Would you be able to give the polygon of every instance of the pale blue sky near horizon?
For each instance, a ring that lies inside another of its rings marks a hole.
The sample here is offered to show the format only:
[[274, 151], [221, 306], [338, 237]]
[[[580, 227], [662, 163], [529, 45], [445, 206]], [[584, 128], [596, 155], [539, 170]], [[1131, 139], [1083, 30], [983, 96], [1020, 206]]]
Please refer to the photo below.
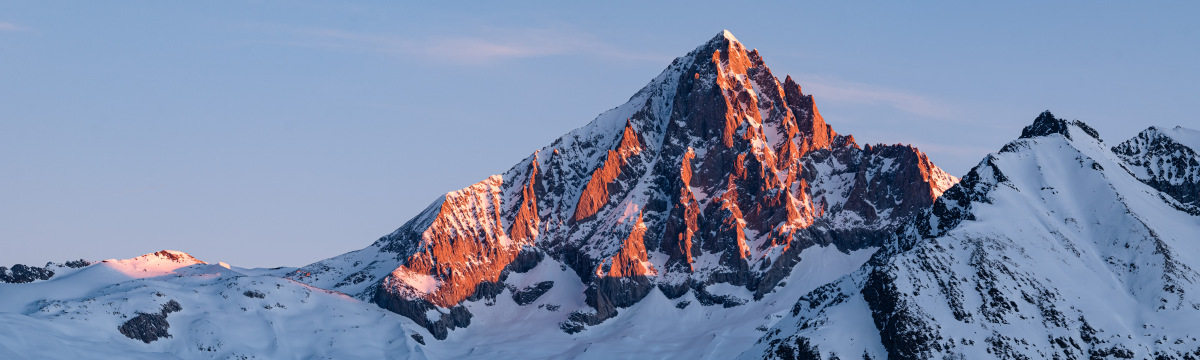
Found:
[[837, 132], [854, 135], [859, 142], [914, 144], [950, 173], [962, 176], [987, 153], [1015, 138], [1043, 110], [1089, 123], [1112, 145], [1151, 125], [1200, 128], [1193, 106], [1200, 98], [1200, 5], [1193, 2], [898, 3], [882, 2], [843, 4], [618, 1], [575, 4], [552, 2], [445, 2], [418, 4], [385, 1], [337, 2], [263, 0], [240, 2], [3, 2], [0, 12], [0, 266], [78, 259], [128, 258], [163, 249], [183, 250], [203, 260], [248, 267], [299, 266], [363, 247], [396, 228], [440, 196], [503, 171], [540, 147], [625, 101], [676, 58], [726, 29], [760, 53], [778, 77], [795, 76]]

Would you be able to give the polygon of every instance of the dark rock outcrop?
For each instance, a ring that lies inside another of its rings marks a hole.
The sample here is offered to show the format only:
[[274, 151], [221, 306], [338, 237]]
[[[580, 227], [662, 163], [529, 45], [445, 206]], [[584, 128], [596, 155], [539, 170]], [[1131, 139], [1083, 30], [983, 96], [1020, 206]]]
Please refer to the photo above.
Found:
[[29, 266], [22, 264], [16, 264], [10, 269], [0, 266], [0, 282], [7, 283], [27, 283], [39, 280], [47, 280], [54, 276], [55, 272], [47, 268]]
[[163, 305], [158, 313], [139, 313], [135, 316], [118, 327], [118, 331], [125, 336], [131, 339], [138, 340], [148, 344], [159, 339], [171, 337], [168, 331], [171, 325], [167, 322], [168, 314], [181, 311], [182, 307], [176, 300], [171, 300]]
[[553, 287], [554, 283], [553, 281], [544, 281], [513, 293], [513, 300], [519, 305], [526, 305], [531, 304], [547, 292]]
[[[470, 325], [472, 315], [464, 306], [455, 306], [448, 309], [439, 307], [427, 300], [419, 298], [413, 299], [379, 290], [371, 301], [383, 308], [409, 318], [419, 325], [427, 329], [437, 340], [444, 340], [448, 335], [449, 330]], [[429, 318], [433, 313], [436, 319]]]
[[79, 260], [74, 260], [65, 262], [64, 265], [65, 266], [69, 268], [80, 268], [88, 266], [92, 263], [91, 262], [83, 259], [77, 259]]
[[1099, 140], [1099, 134], [1094, 129], [1082, 122], [1077, 120], [1069, 121], [1062, 119], [1055, 118], [1051, 112], [1048, 110], [1043, 112], [1035, 119], [1034, 123], [1024, 128], [1019, 138], [1023, 139], [1041, 136], [1048, 136], [1052, 134], [1059, 134], [1071, 140], [1071, 136], [1068, 130], [1068, 126], [1073, 125], [1078, 127], [1091, 137]]
[[1181, 128], [1171, 129], [1161, 129], [1150, 127], [1132, 138], [1113, 147], [1112, 151], [1126, 162], [1126, 168], [1141, 181], [1166, 194], [1178, 202], [1175, 207], [1200, 217], [1200, 149], [1194, 149], [1172, 138], [1170, 132], [1189, 131]]

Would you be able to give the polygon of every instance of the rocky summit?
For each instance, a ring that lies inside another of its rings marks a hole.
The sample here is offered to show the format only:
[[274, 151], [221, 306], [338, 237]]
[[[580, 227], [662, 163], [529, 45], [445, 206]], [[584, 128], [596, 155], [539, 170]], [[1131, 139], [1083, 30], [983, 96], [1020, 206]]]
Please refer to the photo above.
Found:
[[[461, 307], [464, 302], [490, 297], [506, 286], [506, 274], [530, 269], [549, 258], [567, 267], [585, 289], [585, 305], [564, 309], [568, 314], [558, 325], [571, 334], [612, 319], [656, 290], [672, 300], [691, 292], [701, 306], [745, 306], [774, 290], [802, 259], [801, 252], [815, 246], [828, 246], [843, 252], [879, 247], [892, 232], [926, 208], [958, 180], [942, 171], [917, 149], [906, 145], [858, 145], [852, 136], [839, 134], [822, 118], [814, 100], [792, 78], [776, 78], [756, 50], [749, 50], [726, 30], [679, 59], [624, 103], [530, 155], [503, 174], [441, 197], [423, 213], [367, 248], [303, 267], [288, 277], [314, 286], [341, 291], [415, 320], [439, 339], [445, 339], [449, 329], [470, 326], [472, 312]], [[745, 296], [723, 293], [712, 288], [744, 289]]]

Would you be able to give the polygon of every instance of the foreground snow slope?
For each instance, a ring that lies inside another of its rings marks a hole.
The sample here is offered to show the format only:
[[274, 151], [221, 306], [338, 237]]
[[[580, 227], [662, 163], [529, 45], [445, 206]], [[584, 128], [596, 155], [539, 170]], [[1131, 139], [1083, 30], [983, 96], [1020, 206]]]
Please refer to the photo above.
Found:
[[1126, 358], [1190, 359], [1200, 357], [1200, 280], [1200, 218], [1182, 210], [1177, 201], [1139, 179], [1137, 171], [1101, 141], [1095, 131], [1080, 122], [1055, 119], [1047, 111], [1025, 130], [1022, 137], [985, 159], [920, 218], [898, 235], [896, 242], [876, 254], [866, 267], [808, 294], [742, 358], [861, 358], [886, 359], [975, 358], [1035, 359]]
[[[792, 301], [805, 293], [860, 266], [872, 255], [874, 248], [844, 253], [829, 246], [807, 248], [801, 255], [802, 261], [780, 287], [752, 306], [707, 306], [690, 294], [671, 300], [656, 290], [617, 319], [574, 334], [564, 333], [559, 326], [574, 310], [586, 307], [582, 282], [565, 265], [548, 258], [524, 272], [507, 274], [501, 292], [465, 304], [475, 315], [472, 326], [452, 333], [445, 341], [434, 340], [431, 333], [406, 318], [336, 292], [319, 289], [287, 279], [205, 263], [180, 252], [160, 252], [126, 260], [108, 260], [41, 282], [26, 284], [0, 284], [0, 359], [130, 358], [216, 358], [445, 359], [485, 357], [490, 359], [629, 358], [726, 359], [737, 355], [787, 312]], [[712, 290], [725, 295], [749, 297], [747, 289], [731, 286]], [[162, 314], [161, 323], [128, 325], [139, 318]], [[527, 297], [529, 290], [547, 281], [554, 283], [545, 293]], [[143, 269], [158, 269], [158, 276], [129, 276], [144, 275]], [[178, 310], [163, 311], [176, 303]], [[161, 330], [158, 336], [144, 336]]]
[[[465, 306], [475, 315], [470, 326], [450, 333], [447, 339], [440, 341], [430, 339], [423, 348], [430, 358], [443, 359], [473, 358], [512, 359], [730, 359], [743, 351], [789, 310], [792, 302], [801, 295], [858, 267], [870, 257], [875, 249], [864, 249], [845, 254], [832, 247], [812, 247], [800, 254], [804, 259], [782, 286], [759, 301], [741, 306], [704, 306], [692, 293], [671, 300], [655, 288], [640, 302], [622, 311], [621, 316], [574, 334], [564, 333], [558, 325], [568, 318], [573, 310], [585, 306], [582, 286], [574, 274], [556, 261], [548, 259], [526, 273], [509, 275], [506, 281], [519, 290], [551, 278], [556, 284], [550, 291], [523, 307], [514, 301], [513, 292], [508, 288], [491, 300], [468, 302]], [[747, 289], [731, 286], [719, 289], [736, 296], [749, 296]]]
[[[222, 266], [205, 264], [183, 253], [164, 251], [132, 259], [101, 262], [49, 280], [30, 284], [0, 284], [0, 359], [150, 358], [215, 358], [266, 359], [289, 358], [329, 359], [424, 358], [423, 353], [410, 334], [421, 334], [421, 329], [402, 317], [338, 293], [315, 288], [274, 276], [245, 274]], [[155, 321], [139, 322], [133, 319], [151, 319], [172, 302], [179, 308], [164, 315], [163, 324]], [[144, 335], [137, 340], [122, 331]], [[165, 331], [158, 336], [144, 337], [159, 330]]]

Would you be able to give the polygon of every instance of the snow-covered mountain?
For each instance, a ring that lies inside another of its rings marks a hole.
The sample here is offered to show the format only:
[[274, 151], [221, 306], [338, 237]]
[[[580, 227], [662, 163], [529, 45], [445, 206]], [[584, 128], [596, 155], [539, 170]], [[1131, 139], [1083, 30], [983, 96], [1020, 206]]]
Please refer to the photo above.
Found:
[[1113, 151], [1128, 165], [1127, 169], [1140, 180], [1163, 192], [1163, 194], [1173, 198], [1179, 203], [1163, 199], [1172, 206], [1194, 215], [1200, 215], [1200, 160], [1196, 149], [1200, 149], [1200, 131], [1177, 127], [1167, 130], [1151, 127], [1131, 139], [1113, 147]]
[[836, 133], [791, 77], [776, 78], [755, 51], [724, 31], [670, 65], [626, 102], [536, 151], [504, 173], [440, 197], [418, 215], [365, 248], [298, 268], [248, 269], [202, 261], [182, 252], [165, 250], [133, 258], [0, 267], [0, 358], [253, 358], [558, 359], [665, 358], [694, 359], [765, 358], [1200, 358], [1200, 300], [1197, 287], [1200, 253], [1200, 133], [1193, 130], [1152, 128], [1111, 148], [1088, 125], [1043, 114], [1014, 141], [985, 159], [960, 181], [940, 170], [919, 150], [907, 145], [858, 145], [852, 136]]
[[436, 339], [446, 339], [453, 329], [471, 326], [475, 312], [465, 303], [487, 301], [505, 290], [524, 291], [505, 278], [550, 261], [561, 263], [571, 276], [521, 277], [545, 287], [583, 287], [584, 302], [561, 305], [557, 329], [573, 334], [605, 322], [655, 292], [670, 300], [691, 294], [700, 306], [733, 307], [760, 301], [806, 260], [801, 252], [814, 247], [832, 247], [844, 253], [879, 247], [889, 234], [933, 203], [934, 199], [958, 180], [932, 164], [924, 154], [909, 145], [858, 146], [851, 136], [839, 135], [823, 120], [814, 103], [789, 76], [781, 81], [773, 75], [756, 50], [748, 50], [727, 30], [674, 62], [625, 103], [537, 151], [506, 172], [440, 198], [407, 224], [366, 248], [303, 267], [288, 277], [318, 287], [341, 291], [403, 315], [426, 327]]
[[337, 293], [304, 285], [278, 276], [295, 268], [271, 269], [246, 269], [208, 264], [179, 251], [162, 251], [126, 260], [107, 260], [59, 271], [49, 280], [18, 284], [0, 284], [0, 359], [57, 359], [82, 358], [143, 359], [196, 358], [247, 359], [310, 358], [425, 358], [422, 351], [411, 336], [419, 328], [397, 315]]
[[884, 359], [975, 358], [1033, 359], [1038, 358], [1073, 359], [1087, 358], [1190, 359], [1200, 357], [1200, 273], [1200, 217], [1193, 211], [1199, 158], [1191, 147], [1196, 131], [1177, 128], [1168, 132], [1152, 128], [1111, 149], [1084, 122], [1059, 120], [1046, 111], [1021, 133], [1021, 137], [981, 161], [973, 170], [854, 273], [807, 294], [742, 358], [801, 359], [861, 358]]

